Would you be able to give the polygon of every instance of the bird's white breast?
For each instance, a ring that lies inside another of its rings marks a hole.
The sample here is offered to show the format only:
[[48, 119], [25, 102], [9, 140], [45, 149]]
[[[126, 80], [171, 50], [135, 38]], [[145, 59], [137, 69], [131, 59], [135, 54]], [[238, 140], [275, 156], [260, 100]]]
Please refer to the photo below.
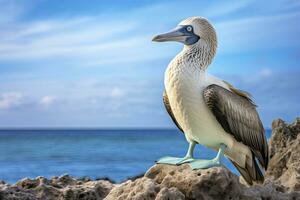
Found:
[[209, 76], [206, 76], [205, 72], [187, 62], [177, 63], [176, 57], [169, 65], [165, 73], [165, 87], [173, 113], [177, 121], [183, 129], [186, 137], [188, 141], [195, 141], [206, 146], [213, 148], [228, 139], [228, 134], [225, 133], [223, 129], [204, 102], [203, 95], [203, 91], [209, 84], [220, 84], [218, 80]]

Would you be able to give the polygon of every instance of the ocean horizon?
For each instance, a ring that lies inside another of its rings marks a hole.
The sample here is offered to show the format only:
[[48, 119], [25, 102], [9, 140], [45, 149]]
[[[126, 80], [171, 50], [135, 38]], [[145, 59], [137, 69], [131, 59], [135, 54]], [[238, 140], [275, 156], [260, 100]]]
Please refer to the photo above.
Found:
[[[79, 178], [82, 177], [89, 177], [93, 179], [109, 178], [114, 181], [119, 182], [144, 173], [153, 165], [158, 158], [165, 156], [184, 156], [186, 152], [188, 145], [184, 136], [181, 132], [175, 129], [167, 129], [163, 128], [157, 129], [150, 128], [124, 129], [112, 129], [106, 128], [102, 129], [92, 128], [71, 128], [61, 129], [54, 128], [46, 129], [34, 128], [14, 129], [5, 128], [0, 130], [0, 180], [10, 183], [14, 183], [17, 181], [26, 177], [31, 178], [42, 176], [49, 178], [66, 174]], [[216, 152], [197, 144], [195, 152], [195, 156], [199, 158], [209, 159], [215, 156]], [[224, 164], [232, 171], [237, 174], [239, 173], [228, 160], [224, 159]], [[271, 130], [267, 128], [266, 132], [268, 139], [271, 134]]]

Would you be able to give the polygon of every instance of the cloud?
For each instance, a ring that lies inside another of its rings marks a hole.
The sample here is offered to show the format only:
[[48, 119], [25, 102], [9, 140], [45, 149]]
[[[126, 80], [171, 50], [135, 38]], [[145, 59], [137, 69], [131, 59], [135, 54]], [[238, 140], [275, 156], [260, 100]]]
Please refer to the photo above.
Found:
[[250, 76], [246, 75], [248, 76], [240, 76], [242, 77], [242, 81], [249, 84], [255, 84], [255, 83], [274, 78], [273, 75], [276, 76], [277, 73], [273, 74], [275, 73], [269, 68], [262, 68], [255, 72]]
[[43, 96], [39, 102], [39, 104], [45, 107], [48, 107], [53, 104], [56, 98], [53, 96], [44, 96], [44, 98]]
[[111, 91], [110, 96], [113, 98], [119, 98], [123, 96], [124, 96], [124, 91], [123, 91], [118, 87], [114, 87]]
[[266, 68], [262, 69], [258, 74], [258, 77], [266, 78], [271, 76], [272, 74], [272, 70], [268, 68]]
[[9, 93], [4, 93], [0, 94], [0, 109], [9, 109], [20, 106], [21, 105], [23, 100], [23, 96], [22, 93], [16, 92], [7, 92]]
[[90, 19], [83, 17], [80, 18], [73, 18], [66, 20], [50, 20], [20, 24], [16, 23], [14, 29], [1, 37], [1, 41], [0, 50], [1, 54], [0, 59], [4, 60], [19, 59], [23, 60], [56, 57], [69, 57], [73, 56], [88, 57], [97, 53], [99, 55], [103, 52], [111, 50], [110, 48], [117, 48], [116, 43], [117, 42], [121, 48], [124, 43], [124, 40], [120, 41], [121, 40], [111, 39], [117, 34], [121, 34], [133, 28], [133, 25], [127, 23], [126, 25], [115, 23], [113, 25], [102, 23], [100, 27], [96, 19]]
[[219, 38], [220, 53], [255, 52], [266, 50], [270, 50], [291, 47], [296, 47], [300, 45], [299, 40], [297, 39], [300, 32], [300, 27], [296, 25], [300, 18], [300, 12], [296, 12], [292, 13], [277, 14], [272, 16], [261, 16], [251, 17], [233, 20], [224, 21], [216, 24], [217, 29]]
[[[161, 30], [165, 31], [170, 24], [176, 25], [179, 21], [173, 22], [173, 18], [177, 19], [181, 17], [168, 14], [163, 10], [172, 10], [174, 14], [177, 8], [182, 11], [180, 4], [186, 4], [178, 2], [176, 3], [162, 3], [135, 9], [130, 12], [122, 12], [114, 17], [111, 13], [104, 13], [100, 15], [80, 16], [70, 17], [63, 20], [56, 18], [52, 18], [40, 20], [15, 21], [8, 27], [0, 31], [0, 60], [5, 61], [37, 61], [45, 58], [63, 60], [71, 63], [83, 66], [104, 66], [108, 64], [118, 64], [125, 63], [129, 64], [159, 59], [169, 57], [178, 50], [164, 45], [152, 45], [150, 40], [156, 31]], [[230, 53], [234, 52], [247, 51], [259, 48], [264, 49], [268, 49], [280, 46], [298, 45], [297, 38], [300, 33], [300, 29], [297, 25], [300, 17], [300, 13], [298, 12], [287, 14], [282, 11], [271, 16], [250, 16], [235, 18], [228, 18], [222, 19], [222, 16], [242, 11], [246, 7], [254, 8], [256, 4], [252, 1], [243, 2], [235, 1], [231, 4], [225, 3], [210, 3], [205, 6], [196, 4], [191, 10], [196, 13], [196, 11], [207, 17], [218, 18], [216, 25], [219, 37], [220, 47], [220, 52]], [[184, 10], [180, 15], [183, 18], [187, 17], [190, 13]], [[283, 25], [288, 23], [290, 25], [283, 28], [278, 28], [278, 25]], [[160, 16], [160, 26], [165, 28], [157, 27], [158, 16]], [[275, 10], [281, 6], [276, 4]], [[168, 21], [161, 20], [165, 16]], [[201, 7], [201, 12], [198, 11], [198, 7]], [[269, 8], [266, 12], [271, 12]], [[284, 35], [288, 37], [281, 37]]]

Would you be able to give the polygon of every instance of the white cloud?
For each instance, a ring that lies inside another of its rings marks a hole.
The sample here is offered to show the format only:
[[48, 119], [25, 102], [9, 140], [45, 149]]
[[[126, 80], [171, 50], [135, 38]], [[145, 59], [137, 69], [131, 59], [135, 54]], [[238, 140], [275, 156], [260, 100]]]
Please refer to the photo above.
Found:
[[249, 4], [253, 3], [253, 0], [245, 0], [241, 1], [236, 1], [228, 3], [229, 2], [217, 2], [213, 5], [206, 9], [207, 13], [205, 13], [206, 16], [210, 18], [223, 16], [227, 14], [231, 14], [244, 8], [248, 6], [249, 6]]
[[23, 98], [23, 95], [21, 93], [17, 92], [8, 92], [10, 93], [6, 93], [0, 94], [0, 109], [8, 109], [19, 106], [22, 102]]
[[256, 83], [267, 79], [272, 77], [273, 73], [273, 71], [269, 68], [262, 68], [262, 69], [256, 72], [254, 72], [250, 75], [243, 77], [243, 81], [248, 83], [249, 84]]
[[267, 49], [271, 50], [275, 48], [279, 49], [283, 47], [294, 47], [300, 44], [297, 38], [300, 33], [300, 26], [297, 25], [300, 17], [300, 12], [295, 12], [293, 13], [287, 13], [275, 14], [271, 16], [264, 16], [248, 17], [240, 19], [223, 21], [216, 24], [216, 26], [219, 38], [219, 48], [221, 53], [237, 53], [251, 51], [258, 51]]
[[265, 68], [261, 70], [258, 74], [258, 76], [263, 77], [261, 78], [266, 78], [271, 76], [272, 74], [272, 70], [268, 68]]
[[2, 33], [0, 49], [1, 54], [0, 59], [5, 60], [19, 59], [24, 60], [38, 59], [42, 58], [65, 57], [81, 58], [95, 56], [119, 48], [123, 48], [127, 38], [120, 41], [120, 39], [112, 39], [117, 35], [121, 35], [125, 32], [133, 28], [134, 24], [130, 23], [123, 24], [119, 23], [108, 24], [110, 23], [103, 23], [99, 25], [99, 19], [96, 17], [93, 19], [82, 17], [80, 18], [71, 18], [63, 21], [59, 20], [48, 20], [21, 24], [15, 23], [11, 31], [6, 31], [7, 34]]
[[113, 98], [119, 98], [123, 96], [124, 96], [125, 92], [124, 94], [124, 90], [123, 92], [119, 87], [114, 87], [111, 91], [110, 96]]
[[[115, 18], [112, 13], [90, 16], [69, 17], [63, 20], [54, 18], [40, 20], [26, 21], [14, 21], [7, 27], [0, 31], [0, 60], [9, 61], [21, 60], [32, 61], [40, 60], [46, 58], [58, 60], [59, 59], [82, 66], [105, 66], [108, 64], [118, 64], [143, 62], [160, 59], [171, 56], [176, 53], [176, 48], [170, 48], [170, 45], [151, 44], [151, 37], [159, 30], [166, 31], [169, 24], [175, 25], [182, 19], [190, 15], [203, 15], [209, 17], [222, 19], [222, 17], [240, 11], [246, 7], [255, 7], [254, 1], [241, 2], [235, 1], [231, 3], [217, 3], [195, 4], [194, 9], [182, 10], [181, 4], [186, 3], [163, 3], [136, 9], [130, 12], [119, 13]], [[300, 29], [297, 25], [300, 14], [296, 12], [288, 15], [281, 10], [280, 12], [270, 16], [259, 15], [259, 16], [248, 16], [236, 18], [227, 18], [220, 20], [216, 24], [219, 37], [220, 48], [220, 52], [228, 53], [246, 51], [260, 48], [264, 49], [273, 48], [277, 46], [287, 46], [300, 44], [294, 38], [300, 34]], [[272, 7], [273, 10], [279, 9], [282, 4], [277, 4]], [[287, 23], [291, 24], [282, 28], [278, 27]], [[162, 12], [167, 9], [174, 11], [169, 13], [167, 12]], [[178, 9], [179, 16], [174, 15]], [[266, 12], [272, 11], [269, 7]], [[289, 37], [282, 37], [282, 35], [288, 35]], [[272, 29], [272, 35], [269, 34]], [[198, 7], [201, 8], [199, 12]]]
[[56, 98], [53, 96], [45, 96], [43, 97], [42, 97], [39, 103], [41, 105], [45, 107], [48, 107], [53, 104]]

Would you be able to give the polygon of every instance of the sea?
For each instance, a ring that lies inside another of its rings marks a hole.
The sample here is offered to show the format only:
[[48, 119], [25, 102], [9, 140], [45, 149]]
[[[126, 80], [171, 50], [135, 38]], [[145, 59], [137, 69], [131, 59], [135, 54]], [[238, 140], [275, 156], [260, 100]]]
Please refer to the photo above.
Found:
[[[99, 130], [92, 129], [82, 130], [55, 130], [51, 129], [47, 130], [30, 130], [0, 130], [0, 179], [8, 183], [13, 183], [26, 177], [30, 178], [34, 178], [38, 176], [43, 176], [48, 178], [68, 174], [77, 178], [88, 177], [92, 179], [97, 179], [108, 178], [116, 182], [120, 182], [125, 180], [145, 173], [155, 162], [159, 158], [165, 156], [173, 156], [182, 157], [185, 155], [188, 145], [183, 134], [177, 130], [169, 129], [149, 129]], [[199, 145], [197, 145], [195, 151], [195, 156], [200, 158], [209, 159], [215, 156], [216, 152]], [[225, 157], [223, 162], [229, 169], [238, 174], [237, 170], [233, 166]], [[266, 129], [267, 138], [270, 137], [271, 131]]]

